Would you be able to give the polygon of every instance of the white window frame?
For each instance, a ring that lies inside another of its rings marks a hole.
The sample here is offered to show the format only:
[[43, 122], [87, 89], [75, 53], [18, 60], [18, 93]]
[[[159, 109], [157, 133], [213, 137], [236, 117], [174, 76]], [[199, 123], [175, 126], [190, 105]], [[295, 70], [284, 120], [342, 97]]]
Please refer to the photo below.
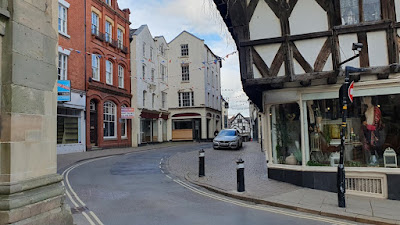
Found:
[[118, 65], [118, 85], [120, 88], [124, 88], [124, 67], [120, 65]]
[[162, 108], [165, 109], [166, 108], [166, 104], [167, 94], [166, 92], [162, 92]]
[[[103, 134], [104, 139], [109, 139], [118, 137], [117, 136], [117, 109], [116, 104], [110, 101], [106, 101], [103, 105], [103, 132], [106, 128], [106, 123], [109, 123], [114, 126], [114, 134], [112, 137], [111, 135], [105, 136], [105, 132], [104, 131]], [[110, 128], [109, 132], [109, 134], [111, 130]], [[110, 125], [109, 128], [111, 127]]]
[[188, 44], [181, 44], [181, 57], [185, 57], [189, 56], [189, 48]]
[[[98, 81], [100, 81], [100, 57], [96, 54], [92, 54], [92, 79]], [[95, 61], [95, 65], [94, 63]]]
[[68, 78], [67, 74], [68, 62], [68, 55], [67, 55], [63, 53], [59, 52], [58, 55], [58, 80], [67, 80]]
[[68, 34], [68, 10], [70, 6], [70, 4], [64, 0], [59, 0], [58, 11], [58, 29], [59, 33], [69, 38], [71, 37]]
[[113, 28], [112, 23], [108, 21], [106, 21], [105, 24], [105, 41], [110, 43], [112, 42], [113, 34], [112, 36], [113, 31], [112, 33]]
[[98, 36], [99, 34], [99, 15], [96, 13], [92, 11], [92, 15], [90, 16], [92, 16], [91, 21], [92, 22], [91, 29], [91, 33]]
[[[128, 132], [127, 127], [127, 119], [121, 119], [121, 138], [123, 139], [127, 139], [127, 132], [128, 134], [127, 130]], [[127, 107], [126, 105], [122, 105], [121, 108], [125, 108]], [[124, 127], [124, 129], [125, 133], [122, 133], [122, 127]]]
[[142, 79], [145, 80], [146, 78], [146, 64], [142, 64]]
[[164, 81], [165, 81], [166, 76], [166, 72], [167, 70], [165, 65], [161, 64], [160, 63], [161, 76], [161, 80]]
[[124, 41], [123, 36], [124, 38], [124, 34], [123, 30], [122, 30], [118, 28], [117, 31], [117, 32], [118, 48], [121, 49], [123, 49]]
[[179, 107], [190, 107], [194, 106], [194, 92], [179, 92], [178, 95]]
[[110, 6], [112, 6], [112, 0], [105, 0], [105, 3]]
[[113, 83], [113, 63], [111, 61], [107, 60], [106, 61], [106, 83], [112, 85]]
[[146, 106], [146, 99], [147, 91], [144, 90], [143, 93], [143, 100], [142, 105], [144, 109]]
[[182, 74], [182, 82], [186, 82], [190, 81], [190, 79], [189, 64], [181, 64]]
[[155, 105], [155, 93], [153, 93], [152, 96], [152, 109], [154, 109]]

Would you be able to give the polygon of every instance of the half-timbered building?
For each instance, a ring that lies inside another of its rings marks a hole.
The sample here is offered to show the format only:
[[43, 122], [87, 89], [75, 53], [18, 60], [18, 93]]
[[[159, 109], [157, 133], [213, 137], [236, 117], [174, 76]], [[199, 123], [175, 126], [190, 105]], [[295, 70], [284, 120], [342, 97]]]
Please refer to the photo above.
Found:
[[[263, 111], [262, 123], [263, 145], [268, 163], [268, 174], [270, 178], [312, 188], [336, 192], [336, 174], [340, 141], [341, 114], [340, 110], [339, 89], [344, 81], [343, 75], [345, 66], [367, 68], [366, 72], [351, 75], [351, 80], [355, 80], [354, 89], [354, 102], [348, 107], [349, 115], [345, 146], [346, 185], [347, 193], [400, 200], [400, 173], [398, 157], [400, 153], [400, 87], [399, 83], [400, 1], [395, 0], [213, 0], [239, 49], [241, 77], [244, 90], [252, 101]], [[346, 63], [341, 63], [358, 53], [353, 51], [353, 43], [362, 43], [363, 47], [359, 53], [359, 57]]]

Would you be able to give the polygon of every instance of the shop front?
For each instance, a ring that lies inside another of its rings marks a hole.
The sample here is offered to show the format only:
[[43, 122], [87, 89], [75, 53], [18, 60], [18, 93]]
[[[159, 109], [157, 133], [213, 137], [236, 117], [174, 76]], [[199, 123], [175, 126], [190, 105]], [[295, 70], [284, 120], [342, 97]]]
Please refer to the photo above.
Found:
[[140, 132], [139, 136], [140, 140], [139, 144], [145, 144], [149, 143], [162, 142], [167, 140], [167, 125], [168, 115], [166, 112], [162, 112], [146, 110], [142, 110], [141, 114], [140, 115]]
[[[342, 122], [341, 109], [341, 102], [339, 98], [339, 85], [324, 86], [294, 89], [284, 89], [286, 95], [282, 96], [282, 91], [270, 91], [264, 95], [264, 102], [267, 110], [266, 127], [271, 128], [264, 130], [267, 134], [267, 158], [269, 167], [268, 174], [270, 178], [306, 187], [336, 192], [336, 172], [339, 161], [340, 141], [340, 134]], [[398, 159], [400, 155], [400, 88], [397, 81], [379, 80], [359, 82], [355, 84], [354, 93], [354, 102], [348, 106], [348, 125], [345, 134], [345, 147], [344, 156], [346, 176], [346, 192], [352, 194], [400, 200], [400, 163]]]
[[85, 120], [84, 118], [86, 97], [84, 93], [80, 93], [72, 91], [68, 102], [64, 102], [60, 101], [57, 107], [57, 154], [63, 154], [77, 152], [83, 152], [86, 150], [85, 143]]

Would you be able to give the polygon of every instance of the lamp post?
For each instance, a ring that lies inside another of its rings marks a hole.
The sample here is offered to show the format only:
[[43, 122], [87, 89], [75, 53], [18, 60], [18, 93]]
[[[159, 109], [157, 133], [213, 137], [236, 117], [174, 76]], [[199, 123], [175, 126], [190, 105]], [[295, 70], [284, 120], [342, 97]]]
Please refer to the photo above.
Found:
[[[348, 100], [352, 100], [352, 94], [349, 89], [350, 77], [350, 73], [364, 72], [366, 69], [352, 67], [347, 65], [345, 68], [345, 81], [340, 89], [339, 94], [342, 98], [342, 128], [340, 133], [341, 137], [340, 156], [337, 173], [337, 179], [338, 201], [338, 205], [341, 209], [346, 207], [345, 198], [345, 178], [344, 161], [345, 141], [345, 137], [347, 126], [347, 116]], [[361, 52], [362, 48], [363, 48], [363, 44], [359, 43], [353, 43], [352, 50], [355, 51]], [[339, 66], [340, 66], [357, 58], [361, 55], [357, 54], [352, 57], [340, 63]], [[351, 94], [351, 99], [350, 97]]]

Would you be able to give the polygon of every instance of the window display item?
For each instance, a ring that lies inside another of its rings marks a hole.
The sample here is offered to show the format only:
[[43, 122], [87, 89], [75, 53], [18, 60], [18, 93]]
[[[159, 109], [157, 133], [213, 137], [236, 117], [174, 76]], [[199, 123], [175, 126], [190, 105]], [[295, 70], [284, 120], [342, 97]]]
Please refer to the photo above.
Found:
[[331, 153], [330, 158], [330, 164], [333, 168], [334, 167], [338, 166], [340, 159], [340, 154], [337, 152], [333, 153]]
[[389, 147], [390, 148], [386, 148], [383, 155], [384, 161], [384, 166], [387, 167], [397, 168], [397, 157], [396, 153], [393, 149]]

